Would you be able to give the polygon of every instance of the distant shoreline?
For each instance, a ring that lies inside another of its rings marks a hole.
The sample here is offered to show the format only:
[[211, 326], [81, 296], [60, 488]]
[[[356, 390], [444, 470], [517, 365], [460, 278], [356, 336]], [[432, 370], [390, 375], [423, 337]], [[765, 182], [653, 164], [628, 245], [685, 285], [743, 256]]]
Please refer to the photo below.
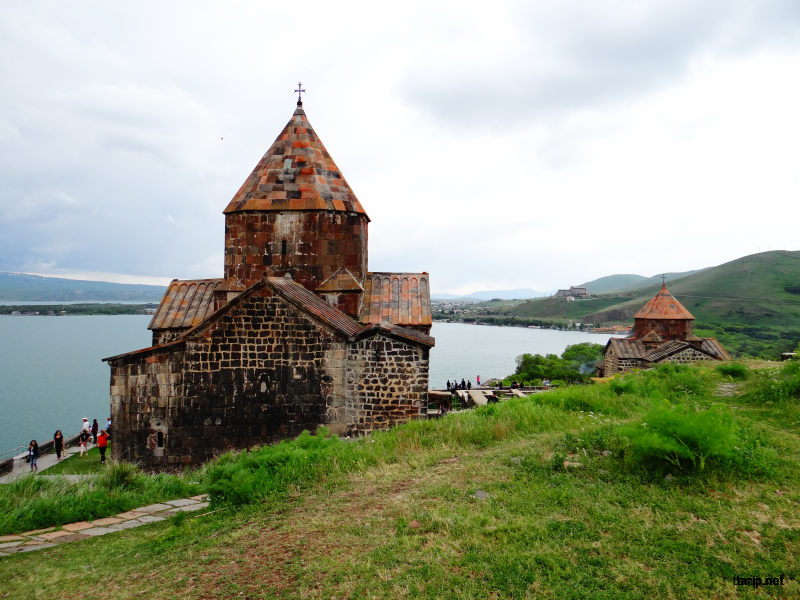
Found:
[[158, 304], [152, 302], [130, 303], [94, 301], [45, 304], [38, 303], [22, 302], [18, 304], [0, 304], [0, 315], [25, 317], [36, 316], [123, 315], [143, 315], [154, 314]]

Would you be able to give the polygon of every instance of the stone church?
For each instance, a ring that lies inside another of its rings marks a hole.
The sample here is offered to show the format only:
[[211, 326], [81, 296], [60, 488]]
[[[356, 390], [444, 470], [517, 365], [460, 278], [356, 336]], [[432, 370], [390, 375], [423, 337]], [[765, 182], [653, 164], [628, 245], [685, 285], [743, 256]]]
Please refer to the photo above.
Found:
[[656, 296], [647, 302], [634, 316], [634, 325], [630, 335], [625, 338], [610, 338], [604, 350], [604, 357], [597, 368], [599, 376], [609, 376], [638, 368], [648, 368], [661, 362], [685, 363], [709, 360], [730, 360], [730, 355], [716, 338], [700, 338], [692, 332], [694, 317], [668, 290], [665, 282]]
[[225, 208], [224, 276], [218, 279], [172, 280], [151, 322], [153, 346], [104, 359], [111, 366], [111, 411], [114, 427], [113, 458], [137, 461], [156, 468], [202, 463], [223, 451], [274, 442], [324, 425], [339, 435], [357, 435], [425, 416], [427, 405], [429, 351], [433, 345], [428, 273], [369, 272], [367, 257], [367, 230], [370, 219], [312, 127], [299, 100], [294, 115]]

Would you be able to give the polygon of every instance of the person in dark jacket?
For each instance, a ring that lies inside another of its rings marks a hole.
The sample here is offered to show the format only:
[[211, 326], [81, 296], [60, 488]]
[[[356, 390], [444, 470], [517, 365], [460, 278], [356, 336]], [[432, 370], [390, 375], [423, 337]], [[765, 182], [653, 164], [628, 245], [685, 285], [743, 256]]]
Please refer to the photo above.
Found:
[[40, 454], [38, 444], [35, 440], [31, 440], [28, 449], [28, 459], [30, 466], [30, 471], [33, 472], [38, 470], [37, 461]]
[[79, 458], [84, 456], [88, 451], [87, 445], [90, 438], [90, 433], [86, 430], [82, 430], [79, 436], [79, 441], [80, 451]]
[[99, 427], [96, 417], [93, 421], [91, 428], [91, 431], [93, 439], [93, 443], [96, 445], [97, 444]]
[[57, 461], [61, 459], [64, 447], [64, 439], [61, 430], [57, 430], [54, 434], [53, 438], [54, 444], [54, 449], [56, 453]]

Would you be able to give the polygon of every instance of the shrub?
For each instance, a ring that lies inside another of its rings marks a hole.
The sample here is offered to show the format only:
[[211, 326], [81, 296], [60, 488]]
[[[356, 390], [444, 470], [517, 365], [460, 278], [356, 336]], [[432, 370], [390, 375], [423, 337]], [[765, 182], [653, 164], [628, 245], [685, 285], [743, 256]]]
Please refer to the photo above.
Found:
[[732, 363], [724, 363], [717, 366], [716, 371], [722, 375], [735, 380], [743, 380], [747, 378], [749, 374], [749, 370], [746, 365], [734, 362]]
[[795, 404], [800, 398], [800, 361], [790, 361], [777, 371], [767, 371], [760, 373], [758, 378], [753, 384], [747, 396], [748, 400], [758, 403]]
[[97, 477], [98, 484], [110, 490], [139, 489], [143, 487], [144, 483], [141, 478], [141, 471], [137, 466], [131, 463], [127, 462], [112, 461], [106, 470]]
[[619, 427], [620, 434], [628, 438], [630, 444], [626, 452], [626, 462], [631, 466], [638, 466], [659, 471], [667, 467], [683, 470], [703, 471], [709, 463], [720, 464], [734, 457], [737, 451], [738, 428], [733, 416], [727, 409], [718, 406], [700, 410], [684, 405], [661, 407], [651, 410], [640, 421]]

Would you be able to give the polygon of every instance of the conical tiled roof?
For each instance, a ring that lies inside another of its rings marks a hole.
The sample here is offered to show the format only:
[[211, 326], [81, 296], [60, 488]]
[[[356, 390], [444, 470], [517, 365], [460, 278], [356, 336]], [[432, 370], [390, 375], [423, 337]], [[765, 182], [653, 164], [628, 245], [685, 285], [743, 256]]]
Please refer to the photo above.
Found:
[[694, 316], [668, 291], [666, 284], [663, 284], [659, 293], [640, 309], [634, 316], [635, 319], [670, 319], [677, 320], [681, 319], [694, 320]]
[[366, 215], [366, 213], [310, 124], [302, 107], [298, 105], [290, 121], [259, 162], [225, 209], [224, 213], [243, 211], [299, 210], [322, 210], [359, 213]]

